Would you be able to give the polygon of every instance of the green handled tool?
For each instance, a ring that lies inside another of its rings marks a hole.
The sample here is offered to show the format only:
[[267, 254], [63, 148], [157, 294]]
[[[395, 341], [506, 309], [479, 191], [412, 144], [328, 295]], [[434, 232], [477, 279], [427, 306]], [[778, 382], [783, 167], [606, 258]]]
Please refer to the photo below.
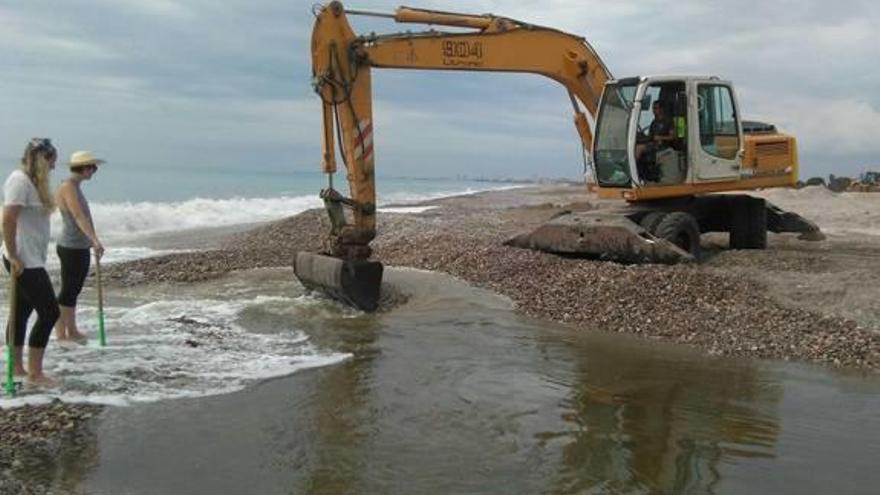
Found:
[[106, 345], [105, 325], [104, 321], [103, 302], [102, 280], [101, 273], [100, 257], [96, 254], [95, 258], [96, 264], [97, 291], [98, 315], [98, 324], [99, 342], [102, 347]]
[[6, 340], [6, 353], [7, 365], [6, 374], [5, 391], [8, 396], [14, 396], [16, 391], [16, 385], [14, 381], [14, 370], [13, 353], [16, 318], [17, 277], [11, 266], [10, 268], [9, 305], [9, 311]]

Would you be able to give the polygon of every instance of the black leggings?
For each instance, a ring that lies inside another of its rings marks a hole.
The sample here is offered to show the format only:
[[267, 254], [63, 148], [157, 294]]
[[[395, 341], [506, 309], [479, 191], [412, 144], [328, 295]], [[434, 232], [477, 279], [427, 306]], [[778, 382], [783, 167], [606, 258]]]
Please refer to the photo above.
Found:
[[[50, 335], [60, 313], [50, 278], [44, 267], [24, 269], [17, 279], [17, 288], [15, 314], [15, 347], [23, 347], [25, 338], [27, 322], [32, 312], [36, 310], [38, 317], [32, 327], [28, 345], [35, 348], [46, 348]], [[8, 273], [10, 268], [9, 262], [4, 255], [3, 262]]]
[[77, 248], [69, 248], [57, 246], [57, 252], [61, 265], [61, 290], [58, 296], [58, 303], [63, 306], [68, 307], [75, 307], [78, 298], [89, 270], [90, 264], [90, 250], [87, 248], [83, 249]]

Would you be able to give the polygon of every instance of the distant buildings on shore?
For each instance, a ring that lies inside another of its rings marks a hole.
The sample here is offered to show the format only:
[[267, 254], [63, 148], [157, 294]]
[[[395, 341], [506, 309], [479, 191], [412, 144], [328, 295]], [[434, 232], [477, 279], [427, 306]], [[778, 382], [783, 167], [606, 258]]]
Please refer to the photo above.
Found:
[[572, 183], [583, 184], [584, 180], [575, 178], [551, 177], [531, 176], [533, 177], [496, 177], [474, 176], [470, 176], [466, 174], [458, 174], [454, 179], [461, 181], [483, 182], [496, 183], [531, 183], [542, 184], [565, 183]]

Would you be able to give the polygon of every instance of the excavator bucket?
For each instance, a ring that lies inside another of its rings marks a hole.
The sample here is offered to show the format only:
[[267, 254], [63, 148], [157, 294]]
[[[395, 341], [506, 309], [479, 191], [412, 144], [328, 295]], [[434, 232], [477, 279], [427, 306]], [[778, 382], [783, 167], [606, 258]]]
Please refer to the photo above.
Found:
[[315, 253], [303, 252], [297, 252], [294, 262], [294, 273], [303, 285], [308, 289], [322, 292], [335, 299], [340, 300], [363, 311], [371, 312], [378, 309], [383, 270], [383, 265], [376, 261], [354, 260], [347, 260]]

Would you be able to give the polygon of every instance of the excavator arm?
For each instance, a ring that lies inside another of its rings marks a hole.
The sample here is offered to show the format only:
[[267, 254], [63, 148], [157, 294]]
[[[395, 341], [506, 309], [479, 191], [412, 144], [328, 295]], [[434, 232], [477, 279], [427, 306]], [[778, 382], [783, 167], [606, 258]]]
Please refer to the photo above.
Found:
[[[589, 152], [592, 139], [590, 117], [594, 119], [605, 82], [611, 78], [610, 73], [586, 39], [557, 30], [492, 15], [470, 15], [402, 7], [391, 14], [346, 10], [340, 2], [332, 1], [317, 10], [312, 36], [313, 84], [322, 101], [323, 116], [322, 139], [322, 169], [328, 176], [328, 187], [320, 192], [333, 225], [324, 247], [325, 254], [340, 261], [322, 260], [318, 262], [301, 252], [294, 267], [300, 279], [308, 285], [324, 289], [341, 283], [342, 273], [348, 273], [351, 279], [364, 279], [357, 272], [368, 266], [376, 224], [375, 157], [373, 146], [371, 75], [372, 68], [512, 72], [539, 74], [557, 81], [566, 88], [573, 108], [575, 125], [585, 152]], [[463, 32], [426, 31], [383, 35], [358, 36], [349, 24], [348, 14], [387, 17], [401, 23], [415, 23], [463, 28]], [[337, 147], [349, 182], [350, 198], [334, 188], [333, 177], [337, 169]], [[364, 304], [344, 295], [350, 290], [331, 287], [333, 294], [363, 309], [370, 309], [371, 304]], [[376, 287], [366, 299], [378, 297], [377, 281]], [[347, 218], [346, 209], [350, 211], [351, 222]]]
[[[364, 259], [371, 255], [366, 247], [375, 234], [375, 196], [371, 72], [372, 68], [514, 72], [539, 74], [558, 81], [567, 89], [573, 106], [575, 124], [585, 150], [590, 150], [592, 135], [586, 112], [595, 115], [602, 88], [611, 75], [595, 52], [584, 39], [564, 32], [491, 15], [466, 15], [401, 7], [393, 14], [378, 14], [350, 10], [349, 14], [389, 16], [398, 21], [471, 28], [476, 32], [452, 33], [433, 31], [384, 35], [357, 36], [352, 29], [342, 4], [334, 1], [322, 8], [317, 16], [312, 39], [313, 70], [315, 89], [323, 101], [323, 172], [333, 175], [337, 167], [334, 139], [338, 139], [341, 157], [347, 169], [351, 198], [345, 198], [330, 186], [322, 194], [330, 210], [334, 228], [328, 253], [338, 257]], [[343, 207], [352, 209], [353, 225], [344, 224]]]

